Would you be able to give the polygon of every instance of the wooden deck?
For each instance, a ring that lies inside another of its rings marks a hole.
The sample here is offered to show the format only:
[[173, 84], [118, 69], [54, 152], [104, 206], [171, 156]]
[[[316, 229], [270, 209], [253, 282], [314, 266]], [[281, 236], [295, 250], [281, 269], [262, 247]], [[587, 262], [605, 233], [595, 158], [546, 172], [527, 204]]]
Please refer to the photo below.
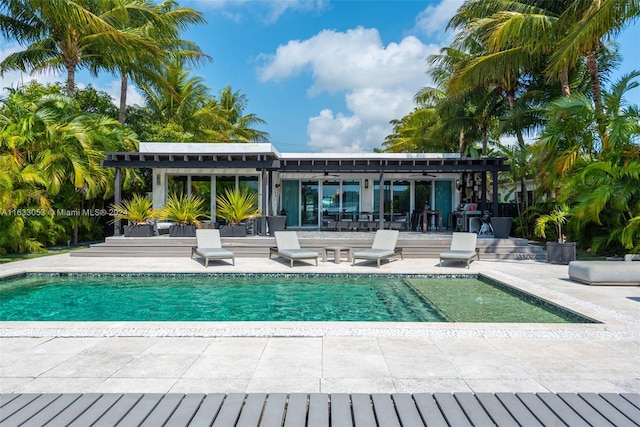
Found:
[[315, 426], [347, 427], [494, 426], [640, 426], [640, 394], [590, 393], [495, 393], [342, 394], [291, 394], [233, 393], [229, 394], [0, 394], [0, 423], [3, 427], [24, 426], [34, 427], [47, 425], [56, 426], [169, 426], [260, 427], [279, 426], [290, 427]]

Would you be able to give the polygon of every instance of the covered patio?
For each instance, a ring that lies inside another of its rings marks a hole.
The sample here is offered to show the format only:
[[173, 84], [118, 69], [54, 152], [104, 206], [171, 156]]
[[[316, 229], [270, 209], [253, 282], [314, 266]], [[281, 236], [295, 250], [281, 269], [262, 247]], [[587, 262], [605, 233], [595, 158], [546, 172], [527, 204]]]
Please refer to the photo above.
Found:
[[[115, 168], [115, 204], [122, 199], [121, 168], [148, 168], [152, 170], [154, 208], [163, 206], [170, 192], [198, 193], [203, 195], [209, 206], [213, 223], [216, 218], [215, 197], [227, 188], [250, 187], [259, 195], [259, 207], [263, 220], [258, 221], [258, 234], [264, 235], [268, 232], [265, 217], [286, 213], [287, 226], [302, 229], [358, 229], [397, 228], [410, 231], [452, 227], [452, 214], [465, 203], [474, 204], [479, 212], [498, 212], [498, 173], [510, 170], [504, 158], [462, 158], [458, 155], [444, 153], [280, 153], [271, 144], [183, 143], [140, 143], [140, 152], [108, 152], [102, 165]], [[114, 225], [114, 236], [120, 236], [120, 223]]]

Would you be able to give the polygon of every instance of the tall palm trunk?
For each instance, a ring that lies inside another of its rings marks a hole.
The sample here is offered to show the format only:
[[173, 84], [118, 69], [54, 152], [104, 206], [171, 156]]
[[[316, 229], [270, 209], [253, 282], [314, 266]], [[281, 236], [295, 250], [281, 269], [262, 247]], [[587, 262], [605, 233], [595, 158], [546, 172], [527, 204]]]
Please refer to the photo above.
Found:
[[587, 68], [589, 73], [593, 99], [595, 108], [598, 132], [602, 143], [602, 151], [608, 151], [608, 139], [604, 117], [604, 108], [602, 99], [602, 95], [596, 51], [589, 51], [586, 56], [587, 60]]
[[560, 73], [560, 79], [562, 94], [563, 97], [569, 97], [571, 94], [570, 86], [569, 82], [568, 69], [567, 67], [563, 67]]
[[121, 78], [120, 98], [119, 109], [119, 122], [123, 125], [125, 124], [126, 114], [127, 89], [128, 85], [128, 78], [126, 73], [122, 71]]
[[462, 158], [465, 154], [465, 148], [464, 135], [464, 131], [462, 128], [459, 133], [459, 152]]
[[[520, 176], [519, 180], [520, 182], [520, 198], [519, 200], [520, 212], [524, 212], [526, 209], [526, 197], [527, 193], [525, 176]], [[506, 95], [509, 105], [510, 111], [513, 112], [515, 108], [516, 99], [515, 98], [515, 92], [512, 88], [506, 91]], [[524, 148], [526, 145], [524, 138], [520, 129], [516, 130], [516, 136], [518, 143], [521, 148]]]
[[75, 96], [75, 72], [76, 66], [74, 65], [67, 65], [67, 75], [66, 90], [67, 96], [71, 97], [71, 98]]

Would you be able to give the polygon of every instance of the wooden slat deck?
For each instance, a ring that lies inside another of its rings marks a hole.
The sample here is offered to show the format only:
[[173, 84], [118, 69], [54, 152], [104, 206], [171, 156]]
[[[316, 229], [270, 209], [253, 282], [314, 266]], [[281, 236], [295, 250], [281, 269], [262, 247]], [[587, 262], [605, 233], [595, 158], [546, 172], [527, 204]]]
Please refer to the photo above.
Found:
[[297, 393], [287, 394], [241, 393], [219, 394], [48, 394], [0, 394], [0, 426], [117, 426], [179, 426], [262, 427], [280, 426], [303, 427], [360, 427], [481, 426], [579, 426], [640, 426], [640, 395], [627, 393], [558, 393], [477, 393], [355, 394]]

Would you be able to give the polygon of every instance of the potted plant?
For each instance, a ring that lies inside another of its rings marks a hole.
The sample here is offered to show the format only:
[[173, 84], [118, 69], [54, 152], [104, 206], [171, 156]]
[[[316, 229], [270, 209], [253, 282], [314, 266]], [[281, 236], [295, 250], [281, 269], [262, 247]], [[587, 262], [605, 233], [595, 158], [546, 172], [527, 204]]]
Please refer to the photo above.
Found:
[[534, 233], [542, 238], [546, 238], [547, 226], [554, 226], [558, 237], [558, 242], [547, 242], [547, 262], [557, 264], [567, 264], [576, 259], [576, 246], [575, 242], [567, 242], [562, 230], [563, 226], [571, 215], [570, 209], [567, 205], [558, 206], [550, 213], [539, 217], [535, 223]]
[[512, 217], [491, 217], [490, 219], [491, 225], [493, 229], [494, 238], [508, 238], [511, 230], [513, 219]]
[[259, 215], [258, 205], [258, 195], [248, 187], [241, 189], [233, 189], [227, 188], [224, 194], [216, 196], [216, 201], [217, 205], [216, 214], [227, 222], [228, 225], [219, 228], [221, 236], [230, 237], [230, 236], [239, 237], [246, 236], [246, 226], [240, 223], [245, 220]]
[[195, 232], [196, 228], [200, 223], [199, 218], [207, 218], [206, 209], [204, 205], [204, 199], [196, 195], [173, 194], [168, 197], [167, 203], [162, 209], [161, 218], [176, 223], [170, 227], [170, 237], [195, 237]]
[[153, 236], [153, 221], [159, 212], [153, 209], [153, 202], [147, 196], [143, 196], [138, 194], [134, 194], [131, 199], [123, 201], [117, 204], [111, 205], [115, 213], [112, 223], [119, 220], [127, 220], [128, 224], [124, 226], [124, 233], [125, 237], [149, 237]]

